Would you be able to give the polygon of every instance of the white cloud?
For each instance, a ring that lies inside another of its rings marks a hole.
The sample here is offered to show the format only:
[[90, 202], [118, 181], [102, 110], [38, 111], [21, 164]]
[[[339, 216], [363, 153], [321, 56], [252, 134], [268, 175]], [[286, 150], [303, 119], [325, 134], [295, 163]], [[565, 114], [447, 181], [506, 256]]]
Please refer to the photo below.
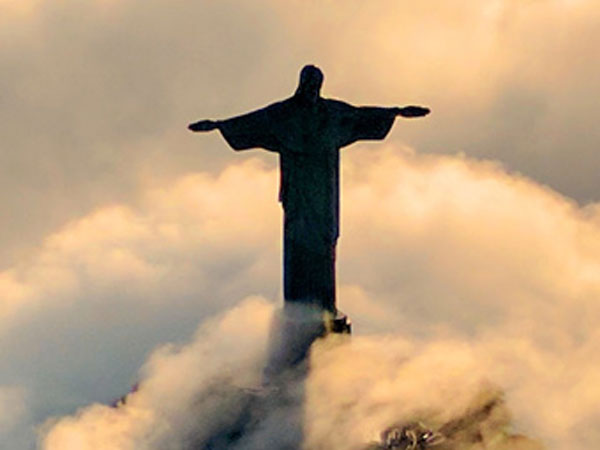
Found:
[[265, 351], [267, 347], [268, 326], [271, 321], [273, 306], [261, 298], [250, 298], [217, 320], [211, 320], [199, 329], [192, 343], [184, 346], [166, 346], [157, 350], [146, 364], [140, 390], [128, 396], [124, 404], [119, 409], [97, 404], [80, 411], [77, 416], [59, 419], [46, 425], [49, 430], [43, 441], [42, 447], [48, 450], [153, 449], [180, 449], [192, 435], [201, 440], [204, 434], [214, 433], [223, 425], [235, 420], [240, 408], [239, 399], [234, 395], [227, 399], [227, 392], [217, 389], [222, 385], [230, 385], [229, 390], [260, 387], [260, 375]]
[[[600, 218], [597, 205], [580, 208], [571, 201], [520, 176], [507, 173], [498, 164], [461, 158], [422, 156], [391, 146], [377, 152], [365, 145], [344, 155], [342, 239], [339, 248], [340, 308], [353, 318], [355, 335], [349, 346], [323, 353], [344, 360], [344, 351], [355, 356], [340, 364], [340, 372], [362, 374], [377, 393], [390, 387], [389, 401], [369, 419], [363, 417], [378, 397], [355, 395], [358, 407], [347, 417], [355, 439], [364, 440], [390, 418], [394, 403], [429, 386], [445, 387], [444, 378], [456, 380], [455, 391], [435, 390], [409, 403], [414, 407], [446, 404], [448, 392], [472, 394], [483, 378], [503, 391], [517, 426], [556, 449], [572, 444], [594, 446], [598, 439], [586, 430], [595, 427], [598, 393], [592, 380], [596, 379], [600, 280]], [[31, 425], [94, 401], [110, 402], [138, 379], [135, 374], [150, 350], [161, 343], [186, 340], [198, 322], [230, 308], [250, 294], [277, 299], [280, 283], [280, 215], [276, 201], [277, 173], [252, 159], [215, 175], [191, 174], [165, 187], [152, 189], [135, 205], [116, 205], [98, 210], [49, 237], [38, 254], [3, 273], [3, 297], [13, 312], [2, 320], [2, 357], [15, 363], [0, 374], [2, 385], [21, 384], [28, 393]], [[199, 374], [189, 386], [175, 375], [195, 371], [179, 367], [178, 351], [167, 350], [150, 359], [149, 367], [165, 361], [142, 375], [146, 380], [156, 373], [160, 399], [169, 397], [131, 429], [122, 430], [125, 449], [147, 425], [154, 430], [154, 414], [178, 415], [190, 393], [208, 388]], [[260, 348], [260, 339], [239, 339], [244, 330], [225, 320], [226, 325], [206, 325], [184, 352], [195, 364], [219, 369], [210, 354], [230, 353], [232, 364], [260, 365], [260, 357], [245, 359], [244, 347]], [[69, 430], [76, 429], [77, 439], [87, 439], [91, 418], [112, 421], [117, 412], [95, 405], [72, 418], [63, 418], [50, 435], [71, 439]], [[340, 374], [340, 386], [321, 385], [329, 356], [316, 366], [308, 385], [308, 399], [314, 386], [325, 390], [334, 406], [348, 387]], [[305, 418], [315, 427], [307, 439], [321, 439], [321, 405]], [[441, 366], [430, 375], [412, 376], [414, 390], [401, 387], [408, 374], [429, 372], [429, 363]], [[205, 338], [206, 329], [218, 334], [218, 343], [207, 353], [197, 347], [214, 342]], [[448, 415], [463, 408], [459, 402], [448, 406]], [[382, 375], [369, 369], [379, 361]], [[455, 394], [467, 403], [473, 396]], [[410, 416], [415, 410], [408, 406], [403, 414]]]
[[[226, 170], [216, 177], [206, 174], [184, 176], [168, 187], [149, 191], [137, 206], [117, 205], [103, 207], [50, 235], [36, 254], [0, 274], [0, 337], [0, 358], [11, 363], [0, 370], [0, 384], [23, 384], [30, 396], [31, 421], [35, 423], [93, 401], [111, 402], [136, 382], [136, 372], [150, 351], [161, 343], [186, 339], [207, 315], [228, 309], [251, 293], [277, 299], [279, 288], [279, 216], [275, 173], [264, 169], [259, 162], [250, 161]], [[23, 428], [21, 432], [31, 434], [31, 429]], [[254, 189], [245, 188], [249, 182]]]

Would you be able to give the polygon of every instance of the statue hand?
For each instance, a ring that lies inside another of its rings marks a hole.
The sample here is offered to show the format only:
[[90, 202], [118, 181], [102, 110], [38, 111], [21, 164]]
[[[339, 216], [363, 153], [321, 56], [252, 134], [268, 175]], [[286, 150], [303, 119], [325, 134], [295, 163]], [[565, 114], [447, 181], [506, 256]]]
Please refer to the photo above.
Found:
[[197, 132], [202, 132], [211, 131], [219, 127], [216, 121], [208, 120], [203, 120], [191, 124], [187, 127], [192, 131]]
[[406, 106], [408, 107], [398, 108], [397, 114], [403, 117], [408, 118], [421, 117], [426, 115], [430, 113], [430, 109], [425, 107], [415, 106]]

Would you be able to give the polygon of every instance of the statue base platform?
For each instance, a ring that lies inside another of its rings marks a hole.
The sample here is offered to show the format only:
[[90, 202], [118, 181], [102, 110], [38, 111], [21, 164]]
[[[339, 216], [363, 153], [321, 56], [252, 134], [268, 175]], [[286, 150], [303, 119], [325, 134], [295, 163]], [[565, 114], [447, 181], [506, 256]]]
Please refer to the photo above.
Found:
[[347, 315], [338, 310], [336, 314], [330, 321], [330, 327], [328, 327], [330, 332], [340, 334], [351, 334], [351, 322]]

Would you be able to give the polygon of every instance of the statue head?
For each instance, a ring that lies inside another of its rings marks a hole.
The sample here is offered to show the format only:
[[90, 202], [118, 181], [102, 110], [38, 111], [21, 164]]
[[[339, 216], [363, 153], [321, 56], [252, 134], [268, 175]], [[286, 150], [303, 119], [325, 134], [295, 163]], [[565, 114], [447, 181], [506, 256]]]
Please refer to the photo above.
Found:
[[296, 91], [295, 95], [304, 99], [304, 100], [315, 101], [320, 97], [320, 91], [324, 77], [322, 71], [314, 65], [305, 65], [300, 73], [300, 78], [298, 87]]

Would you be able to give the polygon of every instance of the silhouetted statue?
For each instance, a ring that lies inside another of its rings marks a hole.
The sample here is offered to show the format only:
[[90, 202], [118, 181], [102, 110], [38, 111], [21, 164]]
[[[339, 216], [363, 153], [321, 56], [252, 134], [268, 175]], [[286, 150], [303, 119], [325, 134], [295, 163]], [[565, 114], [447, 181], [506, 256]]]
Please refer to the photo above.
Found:
[[284, 298], [287, 305], [297, 301], [336, 314], [335, 273], [336, 244], [339, 233], [339, 149], [360, 140], [381, 140], [388, 134], [396, 116], [419, 117], [429, 113], [429, 109], [415, 106], [386, 108], [380, 107], [355, 107], [338, 100], [325, 99], [319, 96], [324, 74], [316, 67], [308, 64], [301, 70], [299, 86], [292, 97], [250, 113], [224, 120], [204, 120], [188, 125], [192, 131], [201, 132], [218, 129], [231, 147], [236, 151], [257, 148], [280, 153], [281, 180], [279, 197], [284, 209]]

